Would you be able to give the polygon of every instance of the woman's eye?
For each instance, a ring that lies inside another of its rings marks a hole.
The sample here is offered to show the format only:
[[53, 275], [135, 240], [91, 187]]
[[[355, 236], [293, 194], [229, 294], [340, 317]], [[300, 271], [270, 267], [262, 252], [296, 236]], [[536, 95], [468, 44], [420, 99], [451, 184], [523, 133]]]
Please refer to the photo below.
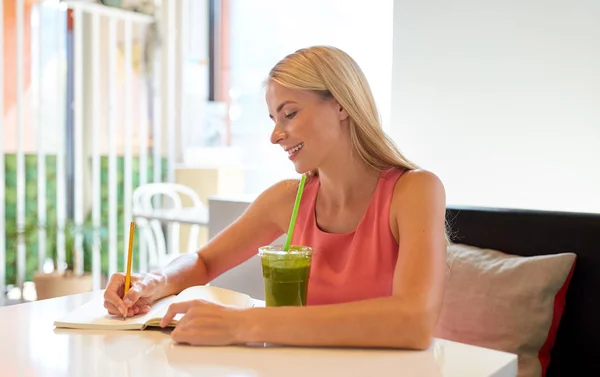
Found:
[[298, 112], [293, 112], [284, 116], [288, 119], [290, 119], [294, 118], [297, 113]]

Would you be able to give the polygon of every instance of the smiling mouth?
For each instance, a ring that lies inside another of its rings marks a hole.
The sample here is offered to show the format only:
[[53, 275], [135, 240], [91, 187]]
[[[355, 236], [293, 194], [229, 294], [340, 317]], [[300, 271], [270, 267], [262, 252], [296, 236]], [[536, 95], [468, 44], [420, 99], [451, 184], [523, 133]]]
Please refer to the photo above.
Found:
[[297, 145], [296, 146], [291, 148], [287, 150], [289, 156], [290, 156], [301, 149], [304, 145], [304, 143], [301, 143]]

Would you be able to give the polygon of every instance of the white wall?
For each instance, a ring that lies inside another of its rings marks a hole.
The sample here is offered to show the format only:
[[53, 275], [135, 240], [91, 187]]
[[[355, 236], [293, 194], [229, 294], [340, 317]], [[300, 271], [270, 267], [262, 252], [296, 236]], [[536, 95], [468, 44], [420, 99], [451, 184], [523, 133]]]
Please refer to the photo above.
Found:
[[391, 135], [403, 152], [420, 165], [438, 174], [445, 183], [449, 204], [476, 205], [592, 212], [600, 212], [600, 0], [453, 0], [395, 1], [393, 46]]

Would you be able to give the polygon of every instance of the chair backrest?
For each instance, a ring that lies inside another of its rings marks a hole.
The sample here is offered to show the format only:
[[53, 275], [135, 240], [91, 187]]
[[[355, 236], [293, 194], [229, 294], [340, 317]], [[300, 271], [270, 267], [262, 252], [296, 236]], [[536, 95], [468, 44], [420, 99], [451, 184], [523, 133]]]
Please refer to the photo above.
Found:
[[[172, 211], [178, 211], [188, 207], [201, 209], [206, 208], [194, 190], [184, 185], [173, 183], [150, 183], [138, 187], [134, 190], [132, 198], [133, 212], [142, 237], [141, 239], [142, 259], [146, 250], [148, 251], [148, 262], [151, 268], [159, 267], [180, 253], [179, 240], [180, 225], [175, 221], [167, 223], [168, 235], [166, 238], [161, 221], [151, 218], [152, 215], [158, 212], [167, 210]], [[198, 245], [199, 226], [191, 225], [186, 250], [195, 250]], [[183, 197], [192, 201], [190, 206], [183, 206]], [[170, 244], [167, 248], [167, 238]]]

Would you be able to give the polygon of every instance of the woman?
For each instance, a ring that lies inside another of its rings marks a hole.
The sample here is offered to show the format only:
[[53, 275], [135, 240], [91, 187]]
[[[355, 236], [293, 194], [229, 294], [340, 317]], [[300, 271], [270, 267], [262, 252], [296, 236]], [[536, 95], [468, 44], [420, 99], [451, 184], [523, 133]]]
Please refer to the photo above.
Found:
[[[305, 346], [355, 346], [423, 349], [429, 346], [441, 306], [445, 276], [445, 193], [442, 183], [434, 174], [419, 169], [402, 156], [382, 130], [371, 90], [361, 69], [347, 54], [337, 48], [319, 46], [300, 50], [286, 57], [271, 70], [266, 85], [266, 99], [270, 118], [275, 122], [270, 142], [280, 145], [293, 162], [298, 173], [310, 175], [305, 187], [292, 243], [310, 246], [314, 249], [307, 307], [276, 307], [236, 310], [196, 301], [173, 304], [163, 320], [164, 325], [177, 313], [186, 313], [172, 333], [174, 341], [199, 345], [219, 345], [260, 342]], [[237, 220], [199, 251], [181, 256], [159, 272], [134, 276], [127, 296], [122, 301], [124, 274], [112, 275], [105, 294], [105, 306], [110, 313], [132, 315], [146, 312], [155, 300], [176, 293], [190, 286], [204, 284], [256, 254], [258, 247], [269, 244], [287, 231], [299, 181], [289, 180], [275, 184], [260, 195]]]

